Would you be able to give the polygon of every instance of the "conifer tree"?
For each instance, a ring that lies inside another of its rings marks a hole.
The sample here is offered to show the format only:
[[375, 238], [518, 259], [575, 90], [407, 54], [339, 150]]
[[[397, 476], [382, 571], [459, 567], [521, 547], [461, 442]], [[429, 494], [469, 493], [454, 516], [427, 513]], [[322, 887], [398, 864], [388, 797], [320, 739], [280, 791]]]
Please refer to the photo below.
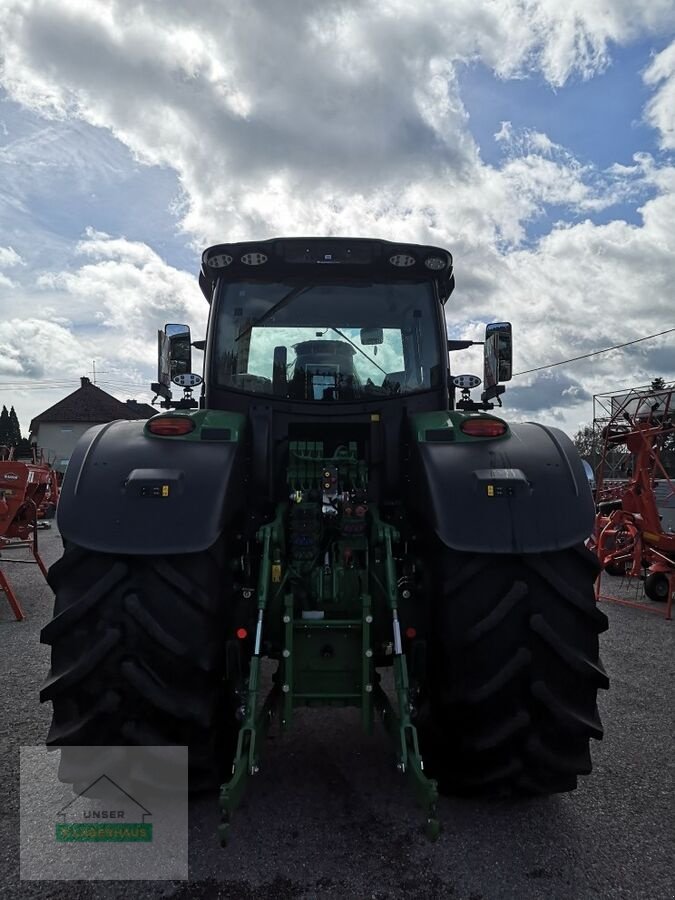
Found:
[[13, 406], [12, 406], [9, 413], [9, 446], [18, 447], [22, 438], [20, 426], [17, 415]]
[[10, 430], [9, 413], [6, 406], [4, 404], [0, 416], [0, 445], [4, 445], [9, 446]]

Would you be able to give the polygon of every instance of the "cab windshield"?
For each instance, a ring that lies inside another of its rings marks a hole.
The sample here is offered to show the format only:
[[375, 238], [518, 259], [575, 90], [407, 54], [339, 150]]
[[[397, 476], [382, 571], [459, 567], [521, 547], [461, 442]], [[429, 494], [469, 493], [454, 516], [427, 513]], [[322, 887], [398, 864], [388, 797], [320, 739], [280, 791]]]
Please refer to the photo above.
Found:
[[389, 283], [373, 282], [325, 282], [311, 284], [289, 281], [275, 283], [258, 281], [225, 283], [218, 302], [214, 378], [220, 386], [296, 400], [344, 401], [393, 396], [437, 388], [442, 378], [438, 338], [438, 312], [430, 281]]

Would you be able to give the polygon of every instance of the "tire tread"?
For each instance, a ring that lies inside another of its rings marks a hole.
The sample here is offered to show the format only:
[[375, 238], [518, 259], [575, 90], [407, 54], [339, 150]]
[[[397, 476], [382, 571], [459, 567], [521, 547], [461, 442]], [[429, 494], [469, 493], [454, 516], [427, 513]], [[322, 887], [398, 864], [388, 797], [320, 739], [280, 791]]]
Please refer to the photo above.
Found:
[[579, 776], [591, 772], [589, 739], [602, 739], [603, 731], [596, 704], [598, 689], [608, 688], [609, 680], [599, 657], [599, 636], [607, 627], [607, 617], [597, 609], [593, 587], [598, 571], [597, 559], [582, 546], [550, 553], [501, 555], [460, 553], [437, 545], [430, 571], [432, 637], [429, 647], [429, 668], [418, 725], [426, 769], [437, 780], [442, 793], [507, 792], [519, 794], [542, 794], [573, 790]]
[[174, 745], [190, 747], [190, 785], [219, 785], [223, 768], [229, 764], [237, 728], [233, 716], [224, 716], [224, 670], [228, 605], [227, 590], [232, 581], [223, 563], [224, 549], [222, 542], [205, 552], [168, 557], [154, 556], [120, 557], [87, 551], [66, 543], [63, 557], [49, 569], [49, 582], [56, 594], [53, 619], [42, 629], [41, 641], [51, 646], [51, 669], [40, 695], [42, 701], [51, 700], [54, 712], [46, 744], [53, 747], [150, 745]]

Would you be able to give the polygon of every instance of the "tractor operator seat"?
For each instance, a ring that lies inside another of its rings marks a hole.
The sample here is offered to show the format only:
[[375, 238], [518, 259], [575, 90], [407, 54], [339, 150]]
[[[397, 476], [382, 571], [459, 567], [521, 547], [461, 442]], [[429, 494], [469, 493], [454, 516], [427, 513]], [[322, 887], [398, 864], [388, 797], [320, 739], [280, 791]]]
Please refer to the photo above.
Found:
[[309, 340], [294, 345], [296, 356], [293, 374], [289, 382], [289, 395], [292, 399], [313, 400], [353, 400], [360, 385], [355, 371], [353, 358], [356, 351], [348, 343], [337, 341]]

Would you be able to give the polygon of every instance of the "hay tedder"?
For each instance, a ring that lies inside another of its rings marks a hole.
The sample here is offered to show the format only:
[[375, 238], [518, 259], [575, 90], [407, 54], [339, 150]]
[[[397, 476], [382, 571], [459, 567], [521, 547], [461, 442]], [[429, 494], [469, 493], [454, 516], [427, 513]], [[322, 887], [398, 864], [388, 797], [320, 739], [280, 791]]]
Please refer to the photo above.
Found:
[[[594, 503], [581, 460], [564, 432], [538, 424], [510, 424], [492, 412], [511, 376], [511, 325], [497, 322], [485, 328], [483, 394], [470, 398], [481, 378], [450, 373], [449, 356], [473, 342], [447, 339], [445, 306], [455, 286], [451, 253], [437, 247], [343, 238], [292, 238], [213, 246], [203, 253], [200, 286], [210, 307], [207, 339], [192, 343], [187, 325], [168, 325], [160, 335], [159, 378], [153, 387], [164, 411], [145, 422], [114, 422], [89, 429], [74, 450], [62, 488], [58, 519], [66, 552], [48, 573], [56, 595], [54, 616], [41, 635], [51, 647], [51, 672], [40, 696], [54, 705], [49, 746], [187, 744], [192, 789], [220, 786], [223, 843], [247, 783], [260, 769], [266, 733], [275, 717], [281, 730], [290, 728], [299, 707], [355, 707], [366, 733], [379, 715], [391, 737], [394, 760], [424, 809], [428, 836], [438, 834], [437, 792], [541, 794], [571, 790], [591, 768], [589, 740], [603, 736], [595, 695], [609, 683], [599, 658], [598, 637], [607, 624], [593, 597], [598, 561], [584, 546], [594, 524]], [[192, 373], [192, 346], [205, 351], [204, 377]], [[172, 400], [171, 384], [184, 388], [181, 398]]]
[[[666, 618], [671, 619], [673, 594], [675, 590], [675, 532], [664, 527], [658, 503], [673, 507], [675, 496], [673, 481], [662, 460], [663, 453], [675, 436], [675, 388], [671, 387], [636, 390], [616, 396], [611, 406], [611, 415], [602, 428], [604, 447], [598, 473], [596, 497], [598, 510], [596, 519], [595, 542], [600, 563], [609, 574], [643, 578], [645, 593], [650, 600], [667, 603]], [[615, 478], [618, 469], [623, 478]]]
[[[0, 591], [4, 593], [17, 620], [25, 619], [24, 612], [2, 568], [4, 564], [35, 562], [46, 577], [47, 572], [38, 550], [38, 529], [40, 521], [51, 515], [57, 504], [59, 489], [56, 473], [37, 451], [33, 449], [31, 460], [14, 459], [14, 449], [2, 446], [0, 450]], [[18, 559], [13, 556], [16, 551], [26, 549], [31, 553], [32, 560]]]

